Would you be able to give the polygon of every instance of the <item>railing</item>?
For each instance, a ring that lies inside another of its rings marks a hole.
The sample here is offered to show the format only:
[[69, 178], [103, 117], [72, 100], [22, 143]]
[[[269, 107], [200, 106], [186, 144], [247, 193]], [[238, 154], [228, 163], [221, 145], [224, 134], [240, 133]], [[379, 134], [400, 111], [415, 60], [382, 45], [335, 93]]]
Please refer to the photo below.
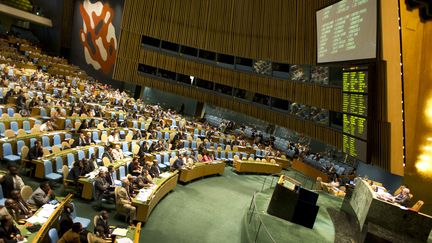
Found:
[[253, 195], [247, 214], [247, 225], [246, 230], [248, 231], [247, 233], [249, 236], [250, 243], [251, 242], [268, 243], [266, 242], [276, 243], [276, 241], [272, 236], [264, 222], [263, 217], [271, 217], [261, 212], [257, 208], [256, 202], [255, 200], [257, 192]]

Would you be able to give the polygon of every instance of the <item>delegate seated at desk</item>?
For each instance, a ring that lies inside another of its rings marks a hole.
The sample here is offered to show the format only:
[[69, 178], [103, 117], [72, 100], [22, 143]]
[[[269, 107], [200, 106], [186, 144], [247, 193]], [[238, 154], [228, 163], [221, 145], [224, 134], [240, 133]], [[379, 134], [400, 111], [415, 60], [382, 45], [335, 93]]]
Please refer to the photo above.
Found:
[[20, 230], [16, 227], [12, 218], [13, 217], [9, 215], [5, 215], [0, 221], [1, 225], [0, 226], [0, 239], [7, 243], [14, 243], [20, 241], [22, 241], [24, 238], [21, 234]]
[[174, 162], [172, 166], [172, 169], [175, 170], [179, 170], [181, 169], [185, 166], [183, 160], [183, 156], [181, 155], [179, 155], [177, 159]]
[[50, 201], [55, 199], [55, 195], [48, 182], [42, 182], [39, 187], [35, 190], [28, 201], [29, 204], [34, 206], [37, 208], [39, 208]]
[[116, 200], [117, 207], [129, 213], [129, 222], [132, 226], [136, 218], [136, 207], [132, 206], [132, 202], [131, 197], [129, 193], [129, 189], [130, 183], [128, 179], [127, 178], [122, 180], [123, 184], [123, 186], [122, 187], [118, 187], [117, 191]]
[[394, 198], [394, 202], [395, 202], [405, 207], [407, 207], [409, 206], [410, 198], [410, 190], [407, 188], [403, 188], [401, 192], [397, 195]]

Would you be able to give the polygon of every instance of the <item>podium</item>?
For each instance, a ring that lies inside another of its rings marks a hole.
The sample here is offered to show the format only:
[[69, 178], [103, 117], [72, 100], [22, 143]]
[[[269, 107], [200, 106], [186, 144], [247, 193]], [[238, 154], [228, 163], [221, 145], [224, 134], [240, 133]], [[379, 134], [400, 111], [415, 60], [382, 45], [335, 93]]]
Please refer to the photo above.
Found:
[[301, 187], [299, 183], [293, 183], [293, 180], [282, 175], [275, 188], [270, 202], [267, 211], [269, 214], [312, 229], [318, 212], [319, 208], [316, 204], [319, 195], [316, 193]]

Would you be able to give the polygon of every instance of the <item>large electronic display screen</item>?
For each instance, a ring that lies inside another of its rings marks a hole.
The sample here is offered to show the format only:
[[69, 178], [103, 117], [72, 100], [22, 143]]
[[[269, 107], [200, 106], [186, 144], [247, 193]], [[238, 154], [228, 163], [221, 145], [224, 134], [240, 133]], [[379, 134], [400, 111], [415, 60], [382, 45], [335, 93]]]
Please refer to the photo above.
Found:
[[343, 137], [343, 152], [351, 156], [359, 159], [362, 161], [366, 161], [367, 151], [367, 143], [361, 140], [344, 134]]
[[336, 62], [352, 60], [358, 60], [376, 58], [377, 38], [377, 0], [344, 0], [320, 10], [316, 12], [317, 34], [317, 62], [321, 63]]
[[366, 118], [344, 114], [343, 115], [343, 132], [352, 136], [366, 140], [367, 138], [367, 122]]
[[343, 99], [343, 107], [342, 112], [344, 113], [365, 117], [367, 117], [367, 95], [361, 94], [342, 93]]

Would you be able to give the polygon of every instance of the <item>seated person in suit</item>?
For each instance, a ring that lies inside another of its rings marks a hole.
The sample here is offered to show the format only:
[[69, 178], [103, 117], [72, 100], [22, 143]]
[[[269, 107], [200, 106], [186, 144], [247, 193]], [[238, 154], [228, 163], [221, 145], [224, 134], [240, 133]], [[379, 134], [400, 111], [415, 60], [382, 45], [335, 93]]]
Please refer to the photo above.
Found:
[[185, 166], [183, 160], [183, 156], [179, 154], [179, 156], [174, 162], [172, 166], [172, 169], [174, 170], [178, 170], [182, 169]]
[[142, 168], [139, 163], [139, 161], [137, 157], [136, 156], [130, 164], [129, 163], [128, 169], [128, 173], [134, 176], [138, 176], [142, 175]]
[[97, 162], [96, 155], [97, 154], [93, 153], [88, 161], [89, 166], [91, 166], [95, 169], [98, 169], [99, 167], [98, 163]]
[[123, 186], [118, 189], [116, 197], [116, 203], [119, 208], [129, 213], [129, 220], [131, 225], [133, 225], [133, 222], [136, 218], [136, 209], [132, 204], [131, 198], [128, 187], [129, 189], [130, 184], [129, 180], [127, 178], [122, 180], [123, 184]]
[[102, 160], [105, 156], [106, 157], [110, 160], [110, 163], [113, 163], [114, 162], [113, 151], [113, 147], [111, 146], [109, 146], [105, 151], [102, 156]]
[[65, 233], [71, 229], [74, 223], [72, 218], [73, 206], [70, 204], [66, 204], [64, 207], [64, 209], [61, 214], [59, 221], [59, 225], [60, 227], [58, 233], [59, 238], [61, 238]]
[[402, 190], [399, 194], [395, 196], [394, 201], [395, 202], [405, 207], [408, 207], [410, 200], [410, 190], [406, 187], [402, 189]]
[[159, 170], [158, 160], [154, 159], [149, 171], [150, 175], [154, 178], [156, 178], [160, 177], [160, 172], [161, 174], [160, 168]]
[[84, 176], [89, 173], [95, 170], [94, 163], [89, 163], [89, 161], [85, 158], [83, 158], [80, 162], [80, 166], [82, 169], [80, 175], [80, 176]]
[[97, 228], [99, 227], [103, 230], [99, 230], [99, 235], [102, 236], [103, 234], [103, 238], [108, 238], [111, 233], [108, 221], [109, 217], [109, 215], [107, 211], [106, 210], [102, 210], [95, 218], [96, 219], [94, 233], [98, 235], [98, 231]]
[[78, 180], [81, 174], [82, 169], [81, 165], [79, 161], [75, 161], [77, 162], [74, 162], [73, 166], [70, 170], [67, 177], [68, 180], [74, 181], [75, 185], [79, 184], [78, 183]]
[[100, 208], [102, 203], [102, 199], [105, 198], [113, 198], [114, 196], [113, 192], [110, 190], [110, 186], [106, 180], [106, 174], [105, 170], [100, 170], [98, 175], [95, 180], [95, 199], [98, 207]]
[[17, 203], [17, 205], [22, 212], [28, 217], [30, 217], [33, 213], [27, 202], [25, 202], [21, 195], [20, 191], [16, 190], [14, 190], [9, 194], [11, 194], [11, 198]]
[[137, 140], [142, 139], [142, 135], [140, 130], [133, 130], [133, 135], [132, 139], [135, 140]]
[[[38, 159], [42, 157], [43, 155], [43, 148], [40, 141], [38, 139], [36, 142], [35, 140], [34, 146], [29, 149], [28, 156], [28, 158], [31, 162], [34, 159]], [[29, 164], [28, 162], [27, 164]]]
[[8, 215], [5, 215], [0, 221], [0, 239], [3, 239], [5, 243], [6, 242], [18, 242], [23, 240], [24, 238], [21, 234], [19, 229], [15, 226], [12, 216]]
[[15, 221], [19, 221], [18, 220], [27, 218], [27, 217], [21, 210], [18, 206], [15, 200], [11, 199], [6, 199], [5, 202], [5, 206], [8, 212], [12, 217]]
[[58, 243], [79, 243], [81, 242], [80, 238], [81, 238], [82, 227], [81, 223], [78, 222], [73, 224], [71, 229], [64, 233], [62, 237], [59, 239]]
[[46, 181], [47, 182], [42, 182], [38, 188], [34, 191], [32, 195], [28, 201], [29, 204], [34, 206], [37, 208], [39, 208], [50, 201], [55, 199], [55, 195], [48, 182]]
[[18, 169], [16, 165], [12, 164], [11, 163], [8, 167], [8, 174], [7, 174], [0, 179], [0, 182], [3, 190], [4, 196], [5, 198], [9, 198], [11, 197], [10, 193], [14, 190], [21, 190], [25, 185], [22, 179], [18, 174]]
[[114, 173], [115, 173], [114, 167], [111, 165], [109, 165], [108, 168], [108, 172], [104, 173], [106, 174], [105, 179], [108, 183], [110, 187], [109, 186], [109, 190], [113, 191], [115, 186], [116, 186], [115, 181], [115, 180], [112, 175]]
[[85, 146], [90, 145], [86, 143], [85, 136], [83, 133], [80, 133], [78, 139], [75, 140], [73, 146], [74, 147]]
[[146, 153], [149, 153], [150, 148], [148, 142], [143, 142], [140, 147], [138, 154], [140, 157], [144, 157]]

